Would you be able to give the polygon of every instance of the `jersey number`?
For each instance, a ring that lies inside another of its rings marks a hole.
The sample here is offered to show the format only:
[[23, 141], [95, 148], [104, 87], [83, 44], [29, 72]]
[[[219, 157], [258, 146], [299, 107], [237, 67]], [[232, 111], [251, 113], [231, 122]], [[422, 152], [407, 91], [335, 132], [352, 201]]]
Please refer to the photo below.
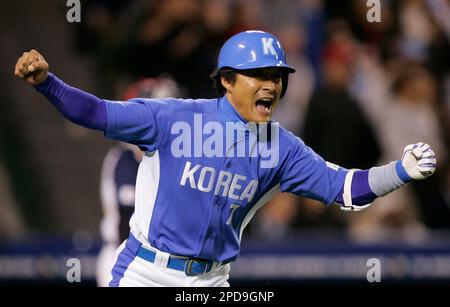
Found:
[[231, 211], [228, 219], [226, 223], [228, 225], [230, 225], [232, 223], [232, 219], [235, 212], [240, 206], [241, 205], [233, 204], [230, 207]]

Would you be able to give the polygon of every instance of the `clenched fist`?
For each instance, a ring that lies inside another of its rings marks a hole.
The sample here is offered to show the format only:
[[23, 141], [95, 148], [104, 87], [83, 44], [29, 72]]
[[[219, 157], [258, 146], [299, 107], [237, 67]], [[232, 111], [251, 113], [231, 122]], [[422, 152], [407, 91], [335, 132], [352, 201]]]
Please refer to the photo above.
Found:
[[415, 144], [411, 144], [405, 147], [402, 159], [402, 165], [409, 176], [410, 177], [415, 180], [421, 180], [426, 178], [432, 175], [436, 168], [436, 159], [435, 154], [428, 144], [420, 142]]
[[14, 75], [21, 78], [31, 85], [35, 86], [43, 82], [47, 78], [48, 74], [49, 66], [41, 54], [33, 49], [28, 52], [24, 52], [23, 55], [16, 62]]

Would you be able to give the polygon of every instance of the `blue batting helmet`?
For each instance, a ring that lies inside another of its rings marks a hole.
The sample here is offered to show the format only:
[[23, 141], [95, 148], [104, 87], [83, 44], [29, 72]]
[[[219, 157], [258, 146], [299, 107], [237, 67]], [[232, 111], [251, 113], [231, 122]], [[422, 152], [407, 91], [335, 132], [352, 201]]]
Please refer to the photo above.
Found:
[[262, 68], [277, 67], [283, 69], [286, 73], [283, 79], [284, 83], [282, 94], [283, 97], [287, 87], [287, 77], [289, 73], [295, 72], [295, 69], [287, 64], [284, 51], [280, 43], [276, 37], [269, 33], [262, 31], [252, 30], [242, 32], [235, 35], [230, 38], [225, 42], [220, 51], [217, 68], [219, 70], [226, 67], [238, 70], [244, 70]]
[[239, 70], [253, 69], [257, 68], [276, 67], [285, 68], [290, 74], [296, 70], [287, 64], [283, 48], [277, 38], [268, 32], [252, 30], [239, 33], [228, 39], [222, 47], [219, 56], [217, 69], [228, 67]]

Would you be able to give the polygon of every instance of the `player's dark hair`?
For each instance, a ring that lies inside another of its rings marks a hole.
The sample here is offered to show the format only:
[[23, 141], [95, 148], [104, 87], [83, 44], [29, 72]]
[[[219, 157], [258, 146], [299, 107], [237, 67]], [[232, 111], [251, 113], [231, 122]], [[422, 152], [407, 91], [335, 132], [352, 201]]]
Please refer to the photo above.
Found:
[[210, 74], [210, 77], [213, 81], [213, 85], [219, 95], [221, 96], [225, 95], [226, 91], [226, 90], [223, 86], [221, 80], [222, 76], [228, 83], [234, 84], [236, 80], [236, 72], [234, 69], [225, 67], [221, 69], [217, 70]]
[[[228, 83], [234, 84], [236, 80], [236, 75], [239, 71], [239, 73], [249, 75], [248, 72], [258, 70], [258, 69], [241, 70], [237, 70], [228, 67], [224, 67], [224, 68], [217, 70], [210, 74], [210, 77], [213, 81], [213, 85], [219, 95], [222, 96], [226, 94], [226, 90], [223, 86], [221, 80], [222, 76]], [[283, 97], [287, 89], [289, 73], [286, 70], [282, 69], [282, 86], [283, 84], [281, 95], [280, 97]]]

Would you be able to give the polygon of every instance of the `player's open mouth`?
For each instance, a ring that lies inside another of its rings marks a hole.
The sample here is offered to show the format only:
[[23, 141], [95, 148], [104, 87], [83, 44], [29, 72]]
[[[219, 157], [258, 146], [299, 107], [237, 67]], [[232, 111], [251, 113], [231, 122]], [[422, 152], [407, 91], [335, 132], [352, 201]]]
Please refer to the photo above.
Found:
[[261, 98], [256, 101], [256, 107], [257, 111], [261, 113], [266, 116], [270, 114], [271, 109], [273, 102], [273, 98], [267, 97], [263, 98]]

